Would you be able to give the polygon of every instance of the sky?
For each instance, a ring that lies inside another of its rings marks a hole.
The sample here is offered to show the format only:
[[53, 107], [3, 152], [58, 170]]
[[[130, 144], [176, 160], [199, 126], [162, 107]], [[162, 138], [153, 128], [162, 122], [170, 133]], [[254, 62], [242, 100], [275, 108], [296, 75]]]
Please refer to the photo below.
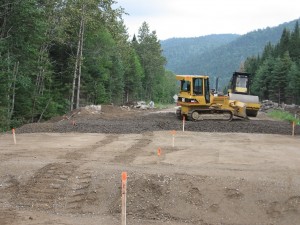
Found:
[[159, 40], [163, 40], [174, 37], [197, 37], [212, 34], [225, 34], [229, 33], [240, 34], [244, 34], [259, 29], [263, 29], [267, 27], [271, 27], [300, 18], [300, 0], [117, 0], [116, 6], [122, 6], [129, 15], [123, 16], [129, 35], [138, 34], [138, 30], [144, 21], [150, 26], [150, 31], [155, 31]]

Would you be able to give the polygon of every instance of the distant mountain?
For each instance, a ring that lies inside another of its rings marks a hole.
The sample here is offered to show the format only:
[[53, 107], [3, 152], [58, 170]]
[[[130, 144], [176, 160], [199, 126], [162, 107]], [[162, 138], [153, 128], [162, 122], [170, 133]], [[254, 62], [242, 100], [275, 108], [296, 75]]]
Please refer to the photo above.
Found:
[[231, 34], [213, 34], [209, 35], [200, 37], [188, 38], [173, 38], [162, 41], [161, 40], [161, 44], [163, 51], [164, 56], [166, 57], [168, 62], [166, 68], [174, 72], [183, 71], [183, 64], [187, 62], [191, 59], [197, 58], [202, 54], [213, 50], [219, 47], [228, 44], [236, 39], [241, 35]]
[[260, 54], [263, 50], [265, 45], [269, 42], [276, 44], [280, 39], [283, 29], [286, 28], [293, 30], [297, 20], [300, 21], [299, 19], [293, 21], [285, 23], [275, 27], [256, 30], [241, 36], [229, 34], [219, 35], [212, 35], [195, 38], [172, 38], [161, 42], [164, 56], [166, 57], [168, 62], [166, 68], [177, 74], [205, 74], [211, 76], [211, 83], [213, 84], [215, 77], [220, 77], [220, 85], [226, 85], [233, 72], [238, 70], [241, 64], [247, 57]]

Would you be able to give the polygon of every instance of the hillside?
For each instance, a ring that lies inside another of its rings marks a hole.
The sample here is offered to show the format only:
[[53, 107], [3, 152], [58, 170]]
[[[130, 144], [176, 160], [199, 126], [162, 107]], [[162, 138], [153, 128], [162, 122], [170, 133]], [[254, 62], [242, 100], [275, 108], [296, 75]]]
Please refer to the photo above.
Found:
[[[296, 20], [279, 25], [276, 27], [256, 30], [241, 36], [238, 36], [228, 43], [218, 46], [207, 45], [207, 49], [204, 51], [188, 51], [189, 48], [197, 49], [197, 47], [191, 47], [189, 38], [182, 39], [181, 48], [176, 48], [170, 49], [168, 42], [172, 42], [172, 39], [166, 40], [161, 44], [164, 52], [164, 56], [166, 57], [168, 62], [166, 68], [177, 74], [208, 74], [212, 78], [211, 83], [214, 84], [214, 77], [219, 76], [221, 85], [225, 85], [228, 81], [233, 71], [237, 71], [240, 65], [247, 57], [261, 53], [268, 42], [274, 44], [278, 42], [285, 27], [291, 30], [293, 29], [297, 20]], [[203, 43], [203, 37], [199, 37], [198, 39], [201, 44], [206, 45], [204, 44], [211, 41], [209, 40]], [[180, 55], [180, 49], [185, 49], [186, 51], [184, 57]], [[205, 36], [208, 38], [211, 36]]]
[[199, 55], [217, 48], [227, 44], [237, 39], [241, 35], [233, 34], [214, 34], [205, 36], [189, 38], [173, 38], [162, 41], [161, 40], [161, 44], [163, 51], [164, 56], [168, 59], [167, 69], [173, 71], [182, 71], [183, 62], [187, 62], [191, 59], [199, 57]]

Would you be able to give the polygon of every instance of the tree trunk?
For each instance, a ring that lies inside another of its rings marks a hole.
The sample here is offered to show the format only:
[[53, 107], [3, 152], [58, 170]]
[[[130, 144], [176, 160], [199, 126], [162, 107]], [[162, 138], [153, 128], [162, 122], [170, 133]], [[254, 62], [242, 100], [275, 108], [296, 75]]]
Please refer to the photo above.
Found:
[[19, 62], [16, 62], [14, 66], [13, 75], [12, 91], [11, 104], [9, 115], [9, 120], [11, 120], [14, 110], [15, 100], [15, 92], [16, 92], [15, 90], [17, 74], [18, 74]]
[[40, 116], [38, 121], [37, 122], [39, 123], [43, 116], [43, 115], [47, 109], [51, 101], [51, 100], [50, 98], [46, 105], [43, 111]]
[[46, 63], [43, 56], [48, 50], [49, 46], [46, 44], [45, 44], [40, 48], [38, 61], [39, 69], [38, 73], [36, 77], [36, 81], [33, 96], [32, 113], [31, 117], [31, 122], [34, 122], [35, 112], [35, 110], [37, 99], [39, 95], [43, 95], [44, 85], [44, 77], [45, 69], [44, 67]]
[[81, 27], [80, 48], [79, 65], [78, 72], [77, 89], [77, 95], [76, 108], [79, 108], [80, 94], [81, 78], [81, 67], [82, 63], [83, 49], [83, 45], [84, 29], [84, 4], [82, 8], [82, 14], [81, 23]]
[[83, 41], [84, 23], [84, 6], [82, 6], [82, 14], [80, 24], [79, 32], [78, 37], [78, 41], [76, 57], [75, 64], [73, 79], [72, 92], [70, 110], [72, 111], [74, 108], [74, 103], [76, 84], [76, 79], [77, 81], [77, 93], [76, 104], [75, 108], [77, 108], [79, 107], [79, 103], [80, 85], [81, 65], [81, 61]]
[[[74, 73], [73, 78], [72, 93], [70, 107], [71, 112], [74, 108], [74, 101], [75, 91], [76, 85], [77, 73], [79, 60], [78, 59], [79, 54], [80, 50], [80, 38], [79, 38], [78, 42], [77, 51], [75, 63]], [[80, 37], [81, 27], [80, 28], [79, 37]]]

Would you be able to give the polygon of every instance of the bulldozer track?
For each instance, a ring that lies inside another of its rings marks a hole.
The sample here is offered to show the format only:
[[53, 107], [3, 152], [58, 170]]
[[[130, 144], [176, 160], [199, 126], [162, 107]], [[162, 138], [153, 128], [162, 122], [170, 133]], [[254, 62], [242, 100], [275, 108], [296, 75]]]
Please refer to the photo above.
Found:
[[57, 163], [52, 163], [54, 164], [49, 164], [38, 170], [26, 184], [20, 185], [18, 195], [18, 202], [16, 202], [16, 207], [48, 210], [56, 210], [62, 201], [66, 193], [64, 188], [71, 176], [74, 172], [77, 166], [73, 165], [68, 165]]
[[152, 139], [149, 138], [149, 136], [152, 137], [153, 135], [153, 133], [149, 133], [143, 134], [141, 138], [137, 140], [137, 142], [127, 149], [126, 150], [126, 151], [119, 155], [114, 158], [113, 162], [122, 163], [129, 163], [133, 162], [135, 158], [142, 154], [142, 149], [146, 147], [152, 142]]
[[199, 109], [195, 109], [197, 110], [190, 111], [187, 116], [187, 119], [191, 121], [195, 121], [212, 120], [231, 121], [233, 118], [233, 114], [231, 111], [227, 110], [219, 110], [209, 109], [205, 110]]

